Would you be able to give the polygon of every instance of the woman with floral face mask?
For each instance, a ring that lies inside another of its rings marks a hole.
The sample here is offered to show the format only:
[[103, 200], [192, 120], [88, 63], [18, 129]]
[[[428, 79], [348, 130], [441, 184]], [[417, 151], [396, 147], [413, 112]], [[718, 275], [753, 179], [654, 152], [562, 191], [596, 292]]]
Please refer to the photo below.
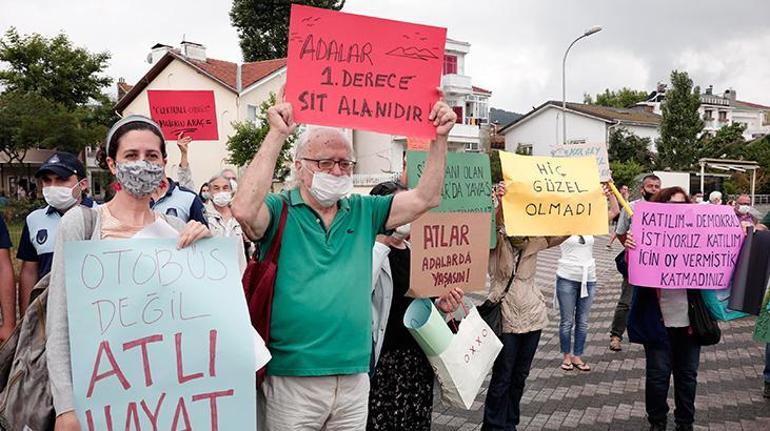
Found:
[[[166, 160], [165, 141], [158, 125], [148, 118], [140, 116], [129, 116], [117, 122], [108, 133], [105, 148], [101, 153], [101, 163], [116, 177], [120, 187], [111, 201], [95, 210], [78, 206], [67, 212], [62, 219], [56, 244], [48, 293], [46, 357], [56, 418], [56, 431], [81, 430], [80, 425], [74, 411], [74, 406], [64, 271], [64, 245], [66, 241], [123, 239], [130, 238], [148, 226], [157, 223], [166, 224], [179, 232], [178, 247], [182, 248], [210, 235], [209, 229], [195, 220], [185, 224], [175, 218], [153, 212], [150, 208], [151, 195], [163, 179]], [[85, 238], [84, 227], [86, 220], [93, 220], [93, 235]], [[93, 216], [86, 217], [85, 211], [94, 211]]]
[[245, 270], [246, 260], [246, 255], [245, 251], [249, 248], [246, 243], [244, 235], [240, 225], [234, 217], [230, 208], [234, 193], [232, 189], [232, 182], [221, 173], [211, 178], [208, 182], [208, 192], [210, 196], [210, 204], [207, 209], [207, 216], [210, 229], [213, 237], [233, 237], [238, 239], [239, 248], [238, 252], [240, 268]]

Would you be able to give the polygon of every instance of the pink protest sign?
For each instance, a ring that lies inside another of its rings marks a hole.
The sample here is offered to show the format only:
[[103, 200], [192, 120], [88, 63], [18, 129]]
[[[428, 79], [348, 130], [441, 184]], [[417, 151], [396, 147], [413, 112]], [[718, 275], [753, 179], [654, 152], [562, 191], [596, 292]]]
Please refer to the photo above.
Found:
[[435, 127], [428, 117], [434, 104], [440, 98], [437, 88], [440, 84], [447, 29], [355, 15], [293, 4], [291, 8], [288, 49], [286, 100], [292, 104], [295, 118], [298, 122], [358, 129], [429, 139], [435, 139]]
[[649, 203], [640, 201], [635, 205], [632, 227], [636, 248], [629, 251], [629, 281], [632, 285], [668, 289], [690, 288], [695, 289], [722, 289], [728, 287], [736, 264], [744, 237], [744, 233], [732, 207], [719, 205]]

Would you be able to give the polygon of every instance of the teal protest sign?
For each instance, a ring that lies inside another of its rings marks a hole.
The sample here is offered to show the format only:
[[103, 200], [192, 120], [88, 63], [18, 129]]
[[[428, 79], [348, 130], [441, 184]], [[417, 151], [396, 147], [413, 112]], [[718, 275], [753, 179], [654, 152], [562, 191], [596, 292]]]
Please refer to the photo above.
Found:
[[66, 285], [74, 394], [77, 414], [84, 430], [199, 429], [221, 430], [256, 429], [255, 343], [240, 280], [236, 247], [232, 239], [208, 239], [182, 250], [176, 250], [175, 240], [136, 240], [69, 242], [65, 244]]
[[[432, 211], [437, 212], [486, 212], [493, 213], [490, 228], [490, 248], [494, 247], [496, 243], [493, 202], [491, 197], [492, 191], [491, 171], [489, 157], [485, 154], [448, 152], [446, 162], [445, 179], [440, 206]], [[415, 188], [426, 166], [427, 152], [415, 151], [408, 151], [407, 156], [407, 172], [409, 188]]]

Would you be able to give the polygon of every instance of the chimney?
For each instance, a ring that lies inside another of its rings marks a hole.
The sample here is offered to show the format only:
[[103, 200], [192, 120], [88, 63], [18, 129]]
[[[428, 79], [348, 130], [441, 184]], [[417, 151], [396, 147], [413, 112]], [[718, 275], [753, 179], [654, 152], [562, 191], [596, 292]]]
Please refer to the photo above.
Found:
[[152, 47], [151, 46], [151, 51], [147, 58], [147, 63], [154, 64], [168, 52], [173, 47], [160, 43], [158, 43]]
[[735, 103], [736, 101], [736, 91], [732, 88], [730, 88], [724, 92], [724, 98], [728, 99], [729, 100], [731, 105]]
[[705, 94], [706, 95], [713, 95], [713, 85], [709, 85], [706, 89]]
[[182, 41], [181, 44], [182, 54], [186, 57], [191, 60], [203, 61], [204, 63], [206, 60], [206, 50], [205, 46], [197, 43], [186, 41]]
[[119, 100], [123, 98], [127, 93], [126, 83], [125, 78], [121, 77], [118, 79], [117, 86], [117, 99]]
[[656, 89], [657, 93], [665, 93], [668, 85], [662, 82], [658, 82], [657, 84], [657, 88]]

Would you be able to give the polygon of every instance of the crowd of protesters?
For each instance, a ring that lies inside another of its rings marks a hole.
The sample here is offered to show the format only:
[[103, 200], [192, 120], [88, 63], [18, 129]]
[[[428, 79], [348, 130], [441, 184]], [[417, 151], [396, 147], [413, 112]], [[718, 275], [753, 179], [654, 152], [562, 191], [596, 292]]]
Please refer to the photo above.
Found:
[[[416, 187], [410, 189], [395, 180], [379, 184], [367, 196], [353, 193], [352, 175], [356, 163], [352, 143], [336, 128], [307, 127], [300, 135], [292, 165], [292, 187], [273, 193], [273, 171], [284, 142], [296, 129], [291, 105], [282, 101], [266, 111], [270, 129], [252, 161], [239, 176], [231, 168], [215, 173], [197, 189], [187, 159], [191, 138], [180, 136], [177, 142], [181, 155], [177, 181], [166, 175], [166, 142], [159, 126], [149, 118], [131, 115], [112, 125], [99, 156], [100, 165], [115, 177], [113, 198], [99, 205], [90, 197], [86, 169], [75, 155], [57, 151], [34, 174], [46, 205], [27, 214], [15, 256], [22, 263], [17, 280], [11, 262], [11, 242], [5, 222], [0, 219], [0, 342], [8, 338], [15, 329], [17, 312], [22, 317], [33, 298], [34, 287], [44, 279], [49, 285], [46, 352], [57, 431], [82, 429], [75, 414], [62, 250], [66, 241], [129, 239], [151, 225], [160, 224], [177, 231], [179, 248], [210, 236], [236, 238], [241, 269], [249, 257], [263, 258], [275, 238], [282, 212], [287, 214], [281, 242], [268, 345], [272, 357], [258, 395], [258, 408], [267, 430], [427, 430], [431, 427], [434, 373], [424, 353], [403, 325], [404, 314], [413, 299], [406, 297], [410, 274], [410, 223], [440, 203], [449, 133], [457, 116], [445, 102], [437, 102], [429, 115], [438, 135], [428, 150], [427, 163]], [[496, 205], [497, 245], [490, 253], [489, 299], [502, 302], [502, 349], [494, 364], [484, 407], [484, 430], [513, 430], [518, 426], [525, 384], [547, 319], [547, 302], [535, 282], [538, 252], [560, 246], [553, 305], [560, 309], [559, 335], [562, 371], [591, 372], [590, 364], [582, 359], [597, 280], [593, 236], [549, 237], [507, 237], [501, 205]], [[616, 260], [623, 278], [611, 328], [609, 350], [620, 351], [625, 333], [644, 346], [646, 362], [645, 402], [651, 429], [665, 429], [669, 408], [667, 400], [670, 377], [674, 377], [676, 429], [692, 429], [695, 418], [694, 404], [701, 344], [689, 332], [688, 306], [699, 297], [682, 290], [654, 290], [630, 285], [623, 255]], [[662, 188], [661, 179], [651, 174], [641, 179], [640, 198], [649, 202], [722, 204], [722, 193], [689, 197], [680, 187]], [[608, 247], [617, 239], [627, 249], [635, 248], [630, 216], [606, 188], [608, 217], [614, 223]], [[766, 230], [748, 195], [741, 194], [731, 203], [742, 225]], [[465, 300], [462, 290], [452, 289], [433, 301], [443, 313], [453, 313]], [[765, 396], [770, 397], [770, 344], [765, 379]], [[500, 202], [507, 189], [500, 182], [490, 198]], [[622, 198], [628, 199], [628, 187], [622, 186]]]

